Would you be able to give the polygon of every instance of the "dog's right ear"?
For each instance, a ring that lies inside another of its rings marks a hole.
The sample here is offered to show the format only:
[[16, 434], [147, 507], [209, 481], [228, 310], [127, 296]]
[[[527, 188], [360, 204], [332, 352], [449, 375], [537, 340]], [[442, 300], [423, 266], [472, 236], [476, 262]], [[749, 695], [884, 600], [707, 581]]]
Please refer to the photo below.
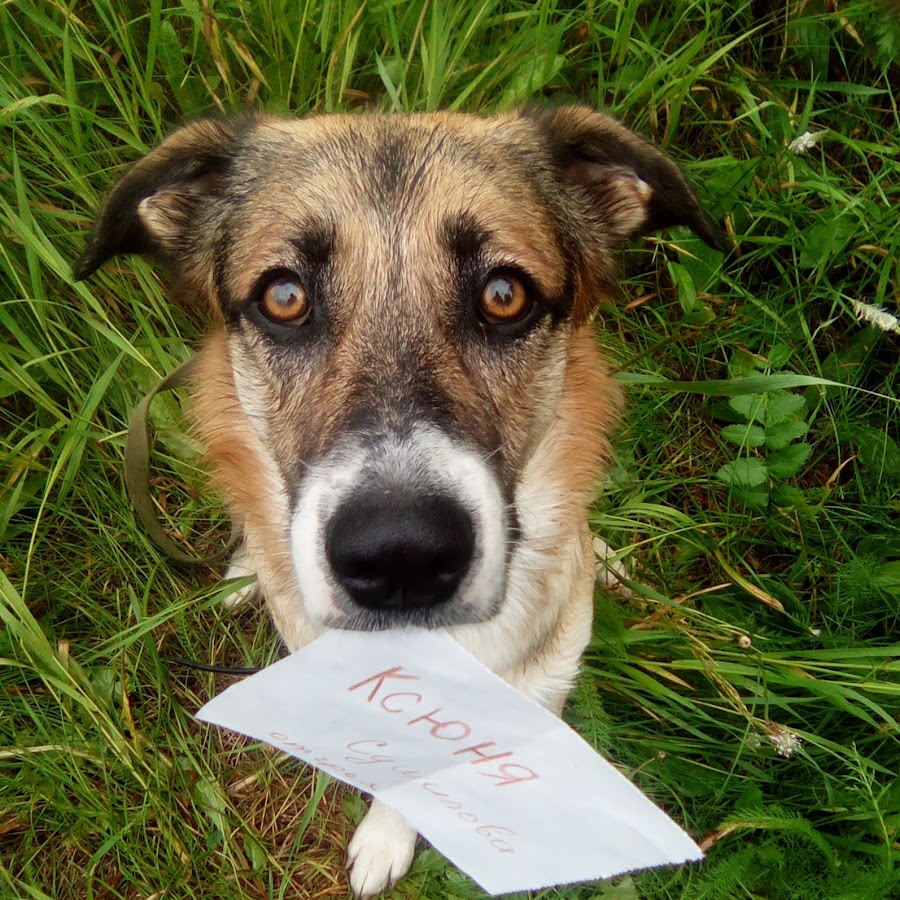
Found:
[[177, 268], [179, 258], [190, 250], [204, 204], [215, 196], [237, 151], [241, 138], [252, 125], [252, 119], [202, 120], [181, 128], [134, 166], [111, 191], [104, 201], [87, 240], [86, 248], [72, 268], [76, 281], [86, 278], [114, 255], [129, 253], [147, 253]]

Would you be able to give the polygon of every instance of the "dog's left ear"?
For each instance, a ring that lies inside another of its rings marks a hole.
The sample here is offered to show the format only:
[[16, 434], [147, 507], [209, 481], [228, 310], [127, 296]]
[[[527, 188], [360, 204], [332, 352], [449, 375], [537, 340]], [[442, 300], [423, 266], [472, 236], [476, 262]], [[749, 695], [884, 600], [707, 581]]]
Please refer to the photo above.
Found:
[[602, 230], [607, 241], [613, 245], [622, 244], [629, 239], [675, 225], [686, 225], [711, 247], [726, 253], [729, 248], [723, 231], [703, 208], [694, 190], [675, 165], [657, 149], [610, 117], [582, 106], [529, 108], [522, 113], [537, 124], [557, 166], [568, 183], [580, 187], [588, 195], [590, 216]]

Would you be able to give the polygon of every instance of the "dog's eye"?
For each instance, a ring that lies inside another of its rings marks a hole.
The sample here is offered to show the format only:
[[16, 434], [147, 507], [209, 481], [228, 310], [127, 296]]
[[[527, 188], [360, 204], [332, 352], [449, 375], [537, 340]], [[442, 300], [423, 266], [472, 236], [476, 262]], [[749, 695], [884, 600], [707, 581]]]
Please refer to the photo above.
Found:
[[523, 318], [528, 312], [532, 305], [524, 285], [516, 278], [510, 275], [495, 275], [488, 280], [482, 290], [479, 302], [482, 315], [490, 324], [511, 324]]
[[310, 311], [310, 304], [306, 290], [298, 280], [289, 276], [283, 276], [275, 279], [268, 284], [260, 300], [260, 309], [265, 316], [274, 322], [281, 324], [298, 325], [302, 324], [308, 316]]

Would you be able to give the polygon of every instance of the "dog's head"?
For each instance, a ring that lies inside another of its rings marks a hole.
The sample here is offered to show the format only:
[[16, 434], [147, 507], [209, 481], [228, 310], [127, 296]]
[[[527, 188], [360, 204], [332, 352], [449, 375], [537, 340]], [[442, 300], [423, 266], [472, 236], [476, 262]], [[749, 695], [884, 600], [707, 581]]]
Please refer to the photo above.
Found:
[[711, 245], [721, 245], [720, 233], [677, 168], [653, 147], [604, 115], [574, 106], [482, 118], [453, 114], [375, 117], [327, 116], [288, 121], [262, 117], [197, 122], [177, 132], [131, 170], [107, 198], [75, 273], [84, 278], [114, 254], [146, 251], [169, 265], [183, 294], [205, 302], [224, 326], [237, 399], [275, 467], [290, 510], [289, 541], [306, 612], [320, 623], [372, 628], [394, 620], [436, 624], [479, 621], [494, 615], [503, 597], [507, 566], [517, 535], [517, 487], [523, 470], [555, 420], [573, 339], [612, 284], [615, 253], [628, 239], [673, 224], [686, 224]]

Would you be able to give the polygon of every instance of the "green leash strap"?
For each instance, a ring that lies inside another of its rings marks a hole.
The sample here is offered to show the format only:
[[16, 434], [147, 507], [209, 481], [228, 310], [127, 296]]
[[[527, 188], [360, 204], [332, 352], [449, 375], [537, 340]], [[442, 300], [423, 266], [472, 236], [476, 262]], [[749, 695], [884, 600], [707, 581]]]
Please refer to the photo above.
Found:
[[234, 530], [227, 546], [221, 551], [205, 557], [197, 557], [184, 552], [167, 533], [158, 516], [150, 491], [150, 454], [149, 409], [154, 399], [160, 392], [178, 389], [188, 383], [196, 370], [198, 357], [193, 356], [160, 381], [138, 404], [131, 415], [128, 426], [125, 451], [125, 479], [126, 489], [137, 516], [148, 534], [160, 550], [173, 561], [181, 564], [206, 566], [220, 562], [228, 556], [236, 544], [239, 534]]

